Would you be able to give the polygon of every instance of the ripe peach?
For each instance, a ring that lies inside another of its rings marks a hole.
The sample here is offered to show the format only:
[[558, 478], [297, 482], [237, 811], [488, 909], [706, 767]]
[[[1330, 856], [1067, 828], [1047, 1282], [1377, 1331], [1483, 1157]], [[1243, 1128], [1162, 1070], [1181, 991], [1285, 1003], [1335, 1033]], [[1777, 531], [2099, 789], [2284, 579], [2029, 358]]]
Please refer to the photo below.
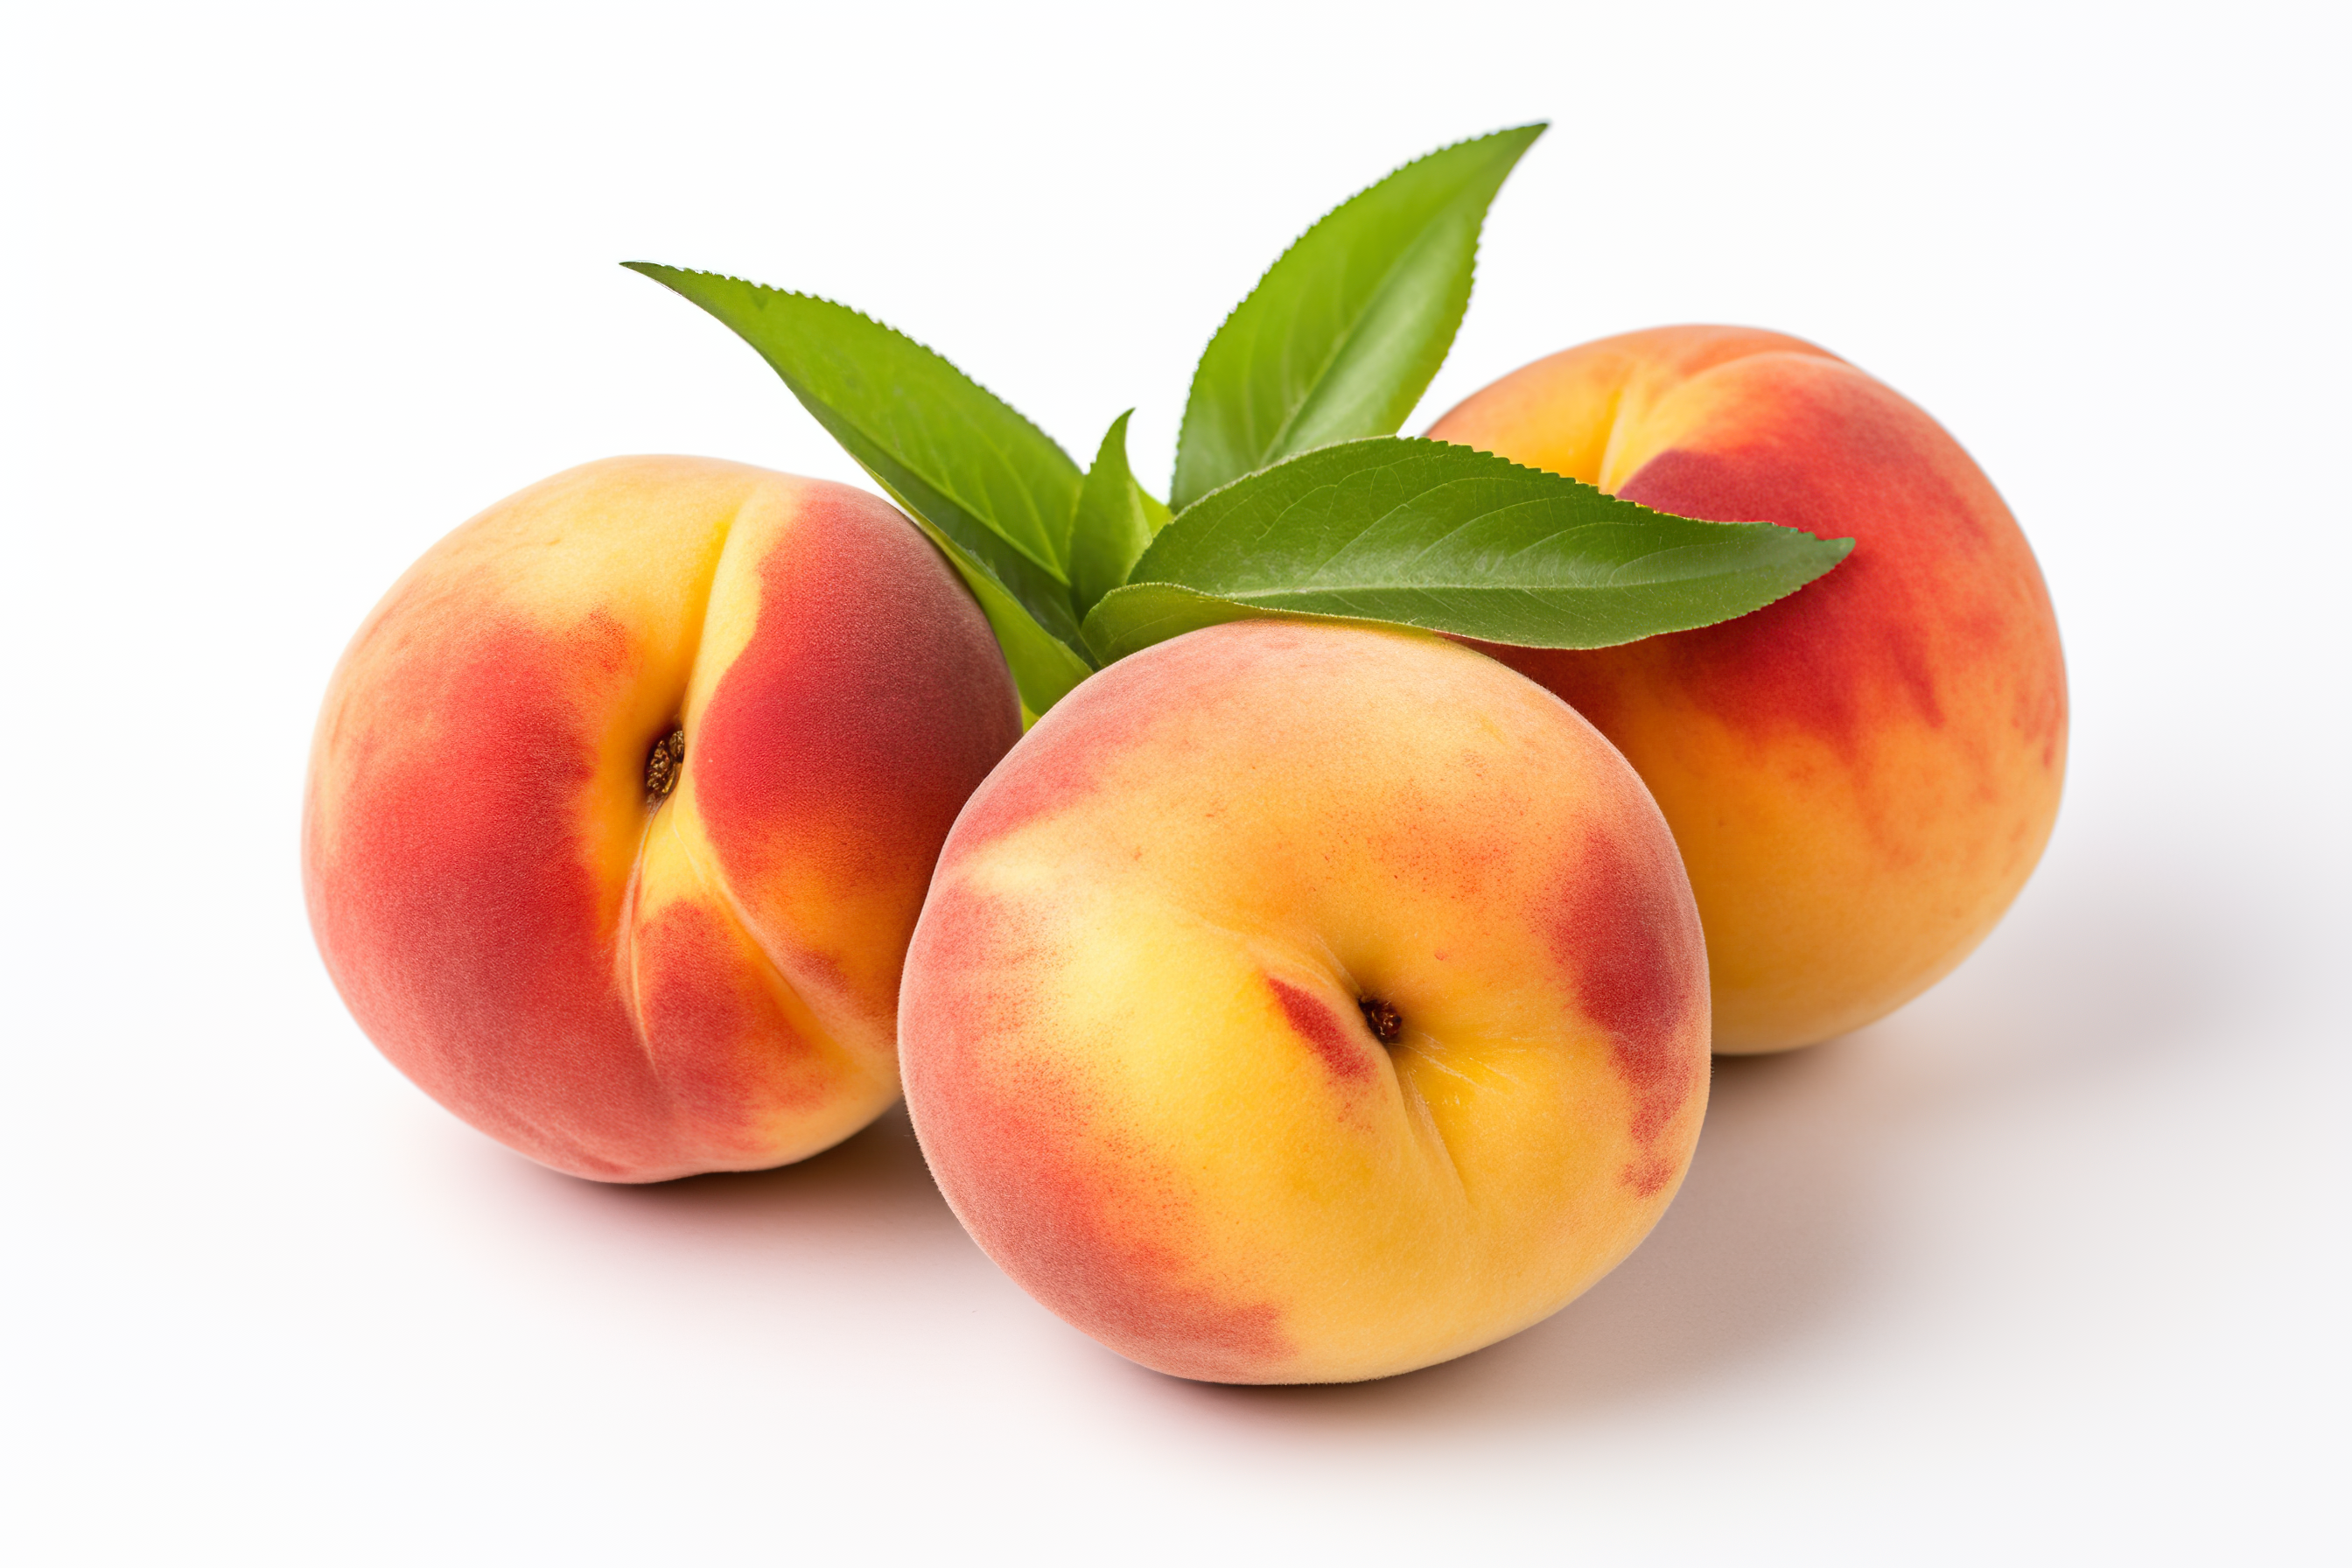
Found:
[[913, 1123], [945, 1196], [985, 1250], [1048, 1308], [1134, 1361], [1183, 1377], [1244, 1383], [1349, 1381], [1394, 1373], [1465, 1352], [1537, 1322], [1606, 1272], [1645, 1236], [1681, 1182], [1706, 1100], [1707, 1005], [1703, 938], [1671, 836], [1636, 776], [1591, 727], [1549, 693], [1467, 648], [1420, 635], [1260, 620], [1196, 631], [1109, 666], [1043, 718], [969, 803], [949, 840], [910, 948], [901, 997], [901, 1045]]
[[1559, 472], [1664, 510], [1716, 521], [1769, 521], [1858, 542], [1852, 556], [1828, 576], [1762, 611], [1717, 626], [1589, 652], [1487, 649], [1567, 700], [1622, 749], [1655, 795], [1683, 852], [1706, 934], [1717, 1051], [1750, 1053], [1801, 1046], [1857, 1027], [1897, 1007], [1948, 972], [1986, 935], [2021, 887], [2045, 845], [2059, 801], [2068, 720], [2063, 667], [2054, 616], [2031, 550], [1991, 484], [1940, 426], [1883, 384], [1813, 345], [1773, 332], [1684, 326], [1612, 337], [1536, 362], [1474, 395], [1440, 419], [1428, 435]]
[[594, 463], [545, 480], [485, 511], [433, 547], [362, 626], [331, 683], [314, 742], [303, 823], [304, 879], [312, 928], [332, 978], [363, 1030], [410, 1079], [473, 1125], [545, 1164], [587, 1177], [637, 1182], [798, 1160], [857, 1131], [896, 1098], [894, 1011], [902, 958], [940, 845], [966, 797], [1021, 733], [1014, 688], [979, 609], [935, 549], [889, 505], [855, 489], [706, 459], [643, 457]]

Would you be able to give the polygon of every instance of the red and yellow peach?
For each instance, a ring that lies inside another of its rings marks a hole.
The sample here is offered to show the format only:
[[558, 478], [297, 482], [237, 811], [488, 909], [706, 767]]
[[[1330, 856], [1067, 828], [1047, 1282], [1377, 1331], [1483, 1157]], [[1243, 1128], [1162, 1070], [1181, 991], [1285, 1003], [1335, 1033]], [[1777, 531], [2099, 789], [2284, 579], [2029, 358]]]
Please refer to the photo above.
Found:
[[1673, 839], [1641, 782], [1591, 727], [1549, 693], [1465, 647], [1420, 635], [1259, 620], [1197, 631], [1109, 666], [1046, 714], [974, 795], [948, 841], [908, 958], [899, 1023], [909, 1110], [940, 1189], [984, 1250], [1047, 1307], [1128, 1357], [1172, 1374], [1237, 1383], [1346, 1381], [1382, 1376], [1464, 1353], [1540, 1321], [1607, 1271], [1642, 1239], [1677, 1190], [1706, 1101], [1708, 1020], [1704, 942]]
[[1947, 973], [1986, 935], [2016, 895], [2042, 851], [2059, 803], [2068, 724], [2064, 675], [2056, 622], [2032, 552], [1981, 470], [1937, 424], [1883, 384], [1815, 346], [1775, 332], [1685, 326], [1612, 337], [1536, 362], [1478, 393], [1441, 418], [1428, 434], [1570, 476], [1659, 510], [1719, 521], [1767, 521], [1857, 542], [1850, 558], [1822, 580], [1757, 613], [1719, 625], [1601, 650], [1486, 650], [1559, 693], [1617, 744], [1654, 794], [1681, 848], [1706, 933], [1717, 1051], [1766, 1051], [1812, 1043], [1879, 1018]]
[[438, 543], [396, 584], [362, 626], [332, 679], [314, 742], [302, 830], [305, 891], [328, 971], [362, 1026], [400, 1070], [473, 1125], [545, 1164], [584, 1176], [641, 1183], [709, 1170], [761, 1168], [804, 1157], [857, 1131], [896, 1098], [894, 1015], [903, 955], [940, 847], [963, 801], [1021, 733], [1013, 685], [977, 605], [934, 548], [896, 510], [862, 491], [713, 460], [649, 457], [594, 463], [550, 479], [485, 511]]

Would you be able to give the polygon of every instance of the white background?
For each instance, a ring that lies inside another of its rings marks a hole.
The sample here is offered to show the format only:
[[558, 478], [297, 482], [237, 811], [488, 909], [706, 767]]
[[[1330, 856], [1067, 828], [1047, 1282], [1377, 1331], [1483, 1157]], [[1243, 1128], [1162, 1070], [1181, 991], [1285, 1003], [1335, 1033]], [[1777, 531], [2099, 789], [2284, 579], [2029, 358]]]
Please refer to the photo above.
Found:
[[[5, 229], [0, 664], [16, 837], [0, 910], [5, 1240], [0, 1254], [0, 1555], [28, 1563], [794, 1563], [878, 1561], [2290, 1563], [2345, 1561], [2347, 1429], [2346, 668], [2347, 148], [2341, 6], [1171, 6], [1020, 9], [63, 6], [13, 0], [0, 43]], [[1942, 418], [2001, 486], [2041, 553], [2068, 643], [2075, 716], [2069, 793], [2049, 858], [2002, 929], [1951, 981], [1880, 1026], [1797, 1057], [1726, 1064], [1690, 1183], [1651, 1242], [1581, 1301], [1515, 1341], [1438, 1370], [1359, 1388], [1232, 1391], [1143, 1373], [1043, 1313], [972, 1248], [932, 1190], [902, 1116], [797, 1169], [627, 1191], [550, 1175], [456, 1123], [375, 1057], [325, 982], [298, 897], [296, 810], [310, 719], [340, 646], [404, 564], [467, 515], [548, 472], [618, 451], [705, 452], [845, 479], [858, 476], [748, 349], [617, 260], [701, 265], [846, 299], [944, 351], [1081, 454], [1132, 403], [1139, 468], [1164, 476], [1192, 360], [1222, 315], [1313, 216], [1402, 160], [1464, 135], [1539, 116], [1554, 122], [1496, 204], [1469, 321], [1421, 417], [1538, 354], [1612, 331], [1694, 319], [1789, 329], [1855, 359]]]

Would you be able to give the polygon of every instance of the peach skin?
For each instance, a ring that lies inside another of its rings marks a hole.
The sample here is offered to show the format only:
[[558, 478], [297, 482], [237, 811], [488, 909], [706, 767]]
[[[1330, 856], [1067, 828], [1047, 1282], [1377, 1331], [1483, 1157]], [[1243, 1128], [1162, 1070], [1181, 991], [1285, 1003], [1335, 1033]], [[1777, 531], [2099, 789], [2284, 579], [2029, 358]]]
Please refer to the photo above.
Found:
[[1192, 632], [1108, 667], [1043, 718], [968, 804], [949, 840], [908, 954], [899, 1022], [910, 1112], [941, 1191], [985, 1251], [1048, 1308], [1127, 1357], [1177, 1376], [1235, 1383], [1336, 1382], [1381, 1377], [1465, 1353], [1541, 1321], [1615, 1265], [1646, 1235], [1683, 1179], [1706, 1100], [1708, 1026], [1704, 940], [1670, 834], [1639, 780], [1596, 731], [1552, 695], [1472, 650], [1421, 634], [1256, 620]]
[[2038, 566], [2018, 526], [1985, 476], [1939, 425], [1883, 384], [1815, 346], [1774, 332], [1681, 326], [1612, 337], [1536, 362], [1471, 396], [1427, 434], [1570, 476], [1660, 510], [1717, 521], [1772, 521], [1858, 542], [1836, 572], [1759, 612], [1720, 625], [1599, 650], [1486, 649], [1564, 698], [1619, 746], [1654, 793], [1680, 845], [1707, 937], [1717, 1051], [1763, 1052], [1813, 1043], [1882, 1017], [1950, 971], [1992, 929], [2039, 860], [2058, 809], [2067, 735], [2067, 697], [2058, 629]]
[[541, 482], [480, 514], [428, 551], [369, 616], [332, 679], [314, 740], [302, 831], [305, 890], [313, 930], [331, 975], [364, 1032], [419, 1087], [479, 1129], [544, 1164], [585, 1177], [635, 1182], [790, 1163], [854, 1133], [896, 1099], [894, 1009], [903, 956], [939, 848], [962, 802], [1021, 733], [1014, 688], [979, 609], [935, 549], [894, 509], [860, 490], [713, 460], [637, 457], [591, 464]]

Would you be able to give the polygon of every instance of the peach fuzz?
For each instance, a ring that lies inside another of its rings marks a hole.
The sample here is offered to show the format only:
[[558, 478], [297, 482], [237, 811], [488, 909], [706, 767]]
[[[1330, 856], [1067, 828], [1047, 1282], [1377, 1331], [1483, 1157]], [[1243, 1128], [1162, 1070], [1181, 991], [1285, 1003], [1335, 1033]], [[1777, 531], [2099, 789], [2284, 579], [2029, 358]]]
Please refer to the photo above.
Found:
[[1480, 654], [1419, 634], [1256, 620], [1191, 633], [1109, 666], [1043, 718], [973, 797], [950, 835], [908, 955], [899, 1020], [909, 1110], [947, 1200], [991, 1258], [1052, 1310], [1133, 1361], [1181, 1377], [1236, 1383], [1349, 1382], [1402, 1372], [1467, 1352], [1542, 1320], [1611, 1268], [1647, 1234], [1683, 1178], [1706, 1100], [1708, 1019], [1703, 938], [1670, 834], [1638, 779], [1597, 731], [1557, 699]]
[[1752, 616], [1605, 650], [1486, 650], [1561, 695], [1616, 743], [1654, 793], [1682, 850], [1706, 932], [1717, 1051], [1760, 1052], [1810, 1044], [1867, 1024], [1915, 996], [1961, 962], [2005, 911], [2041, 856], [2059, 806], [2068, 705], [2058, 629], [2036, 562], [2012, 517], [1980, 469], [1933, 419], [1881, 383], [1816, 346], [1774, 332], [1695, 325], [1614, 336], [1536, 362], [1471, 396], [1427, 434], [1570, 476], [1657, 509], [1711, 521], [1767, 521], [1857, 542], [1852, 556], [1827, 576]]
[[[405, 1075], [474, 1126], [546, 1165], [583, 1176], [630, 1183], [793, 1162], [856, 1131], [896, 1099], [894, 1009], [903, 956], [940, 846], [966, 797], [1021, 733], [1014, 688], [978, 607], [935, 549], [896, 510], [860, 490], [713, 460], [638, 457], [590, 464], [534, 485], [468, 521], [425, 554], [371, 614], [332, 678], [314, 741], [302, 829], [304, 883], [314, 933], [334, 982], [363, 1030]], [[649, 756], [683, 727], [683, 760], [667, 794], [649, 788]]]

